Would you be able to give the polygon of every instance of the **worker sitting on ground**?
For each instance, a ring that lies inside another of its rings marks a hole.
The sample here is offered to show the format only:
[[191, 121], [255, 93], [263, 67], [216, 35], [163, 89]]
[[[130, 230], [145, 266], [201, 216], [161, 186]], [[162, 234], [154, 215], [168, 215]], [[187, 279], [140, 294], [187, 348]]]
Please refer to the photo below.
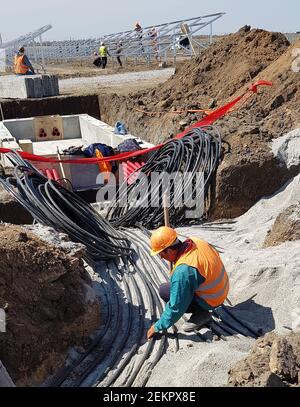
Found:
[[99, 50], [99, 55], [101, 59], [102, 70], [103, 68], [104, 70], [107, 64], [107, 55], [111, 56], [104, 42], [101, 42]]
[[31, 75], [35, 74], [34, 68], [32, 66], [28, 58], [25, 54], [25, 50], [24, 47], [20, 47], [18, 52], [15, 56], [14, 61], [14, 70], [15, 74], [20, 75]]
[[227, 297], [229, 289], [229, 279], [218, 252], [207, 242], [194, 237], [182, 242], [178, 239], [176, 231], [168, 227], [161, 227], [153, 232], [151, 239], [151, 252], [152, 256], [159, 255], [164, 259], [173, 263], [174, 266], [171, 272], [170, 283], [164, 284], [160, 286], [159, 291], [160, 296], [166, 303], [165, 309], [159, 320], [148, 330], [147, 337], [149, 339], [158, 332], [168, 329], [180, 319], [184, 313], [193, 313], [188, 321], [183, 324], [183, 330], [186, 332], [191, 332], [199, 329], [211, 321], [211, 312], [223, 303]]

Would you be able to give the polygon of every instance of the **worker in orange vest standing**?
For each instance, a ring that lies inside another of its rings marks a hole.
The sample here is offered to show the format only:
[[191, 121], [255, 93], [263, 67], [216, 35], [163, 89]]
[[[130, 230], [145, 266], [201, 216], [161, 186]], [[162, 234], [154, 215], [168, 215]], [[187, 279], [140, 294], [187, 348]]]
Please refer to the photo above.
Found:
[[229, 279], [219, 254], [209, 243], [198, 238], [190, 238], [183, 242], [178, 239], [177, 232], [173, 229], [169, 227], [161, 227], [153, 232], [151, 239], [151, 252], [152, 256], [159, 255], [164, 259], [174, 264], [170, 277], [170, 282], [160, 286], [159, 291], [160, 296], [167, 305], [159, 320], [148, 330], [147, 337], [149, 339], [158, 332], [166, 330], [176, 323], [185, 313], [193, 313], [188, 321], [184, 323], [182, 328], [186, 332], [191, 332], [199, 329], [211, 321], [211, 314], [213, 310], [223, 304], [229, 292]]
[[14, 61], [14, 70], [15, 74], [20, 75], [31, 75], [35, 74], [34, 68], [32, 66], [28, 58], [25, 54], [25, 50], [24, 47], [20, 47], [18, 52], [15, 56]]

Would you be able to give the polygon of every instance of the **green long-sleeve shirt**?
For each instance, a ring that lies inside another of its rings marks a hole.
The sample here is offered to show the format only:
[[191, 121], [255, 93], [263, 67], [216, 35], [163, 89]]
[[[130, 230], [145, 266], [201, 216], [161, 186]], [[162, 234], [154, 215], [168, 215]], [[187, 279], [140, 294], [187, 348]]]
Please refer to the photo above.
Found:
[[169, 328], [178, 321], [187, 310], [193, 299], [197, 301], [200, 307], [206, 310], [213, 310], [204, 300], [194, 296], [195, 291], [199, 288], [199, 286], [205, 282], [205, 278], [201, 276], [197, 269], [182, 263], [175, 270], [171, 277], [170, 284], [171, 284], [170, 291], [170, 299], [166, 306], [164, 311], [159, 320], [154, 325], [155, 333]]

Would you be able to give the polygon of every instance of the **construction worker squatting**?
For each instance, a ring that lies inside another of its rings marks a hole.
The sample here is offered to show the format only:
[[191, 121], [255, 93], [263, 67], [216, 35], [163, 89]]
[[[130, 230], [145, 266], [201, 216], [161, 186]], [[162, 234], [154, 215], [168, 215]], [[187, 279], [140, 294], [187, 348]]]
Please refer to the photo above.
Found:
[[191, 332], [199, 329], [210, 322], [212, 311], [224, 303], [229, 291], [229, 279], [219, 254], [209, 243], [198, 238], [190, 238], [182, 242], [178, 239], [177, 232], [173, 229], [169, 227], [161, 227], [153, 232], [151, 239], [151, 252], [152, 256], [159, 255], [164, 259], [173, 263], [174, 265], [170, 274], [170, 282], [160, 286], [159, 292], [160, 296], [167, 305], [159, 320], [148, 330], [147, 337], [149, 339], [157, 333], [166, 330], [176, 323], [185, 313], [192, 313], [190, 318], [182, 327], [185, 332]]

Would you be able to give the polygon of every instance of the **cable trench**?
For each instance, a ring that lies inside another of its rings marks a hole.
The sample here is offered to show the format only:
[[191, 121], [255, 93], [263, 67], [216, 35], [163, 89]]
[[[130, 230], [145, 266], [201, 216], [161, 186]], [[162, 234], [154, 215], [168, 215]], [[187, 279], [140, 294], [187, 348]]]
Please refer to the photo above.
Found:
[[[72, 241], [84, 244], [86, 248], [85, 260], [93, 277], [94, 285], [102, 305], [103, 315], [103, 324], [94, 336], [87, 350], [76, 356], [44, 383], [45, 386], [56, 387], [97, 386], [101, 387], [116, 386], [130, 387], [146, 385], [153, 369], [170, 346], [180, 349], [177, 328], [171, 336], [166, 331], [147, 342], [146, 334], [151, 325], [159, 319], [164, 309], [164, 305], [158, 294], [159, 285], [168, 281], [168, 264], [159, 258], [150, 256], [149, 247], [149, 225], [161, 225], [163, 216], [161, 208], [135, 208], [130, 205], [126, 208], [110, 208], [107, 221], [86, 202], [54, 181], [49, 180], [16, 153], [7, 154], [14, 166], [14, 177], [0, 177], [0, 184], [18, 200], [32, 215], [36, 221], [68, 235]], [[189, 171], [194, 174], [200, 170], [204, 173], [204, 183], [202, 191], [196, 191], [195, 199], [203, 193], [207, 194], [210, 183], [218, 165], [220, 157], [220, 139], [218, 134], [212, 136], [211, 129], [195, 129], [181, 140], [172, 141], [153, 154], [141, 171], [148, 176], [153, 171], [159, 169], [171, 173], [177, 170], [182, 172]], [[220, 339], [226, 340], [226, 335], [259, 337], [257, 332], [235, 316], [231, 308], [223, 306], [213, 312], [213, 321], [206, 327]], [[184, 208], [176, 208], [176, 201], [180, 195], [180, 187], [175, 183], [171, 192], [170, 218], [172, 222], [179, 224], [184, 218]], [[157, 184], [154, 190], [160, 204], [162, 200], [161, 185]], [[200, 340], [207, 341], [207, 336], [195, 331]], [[128, 189], [132, 191], [137, 187], [133, 183]], [[192, 176], [188, 181], [190, 186], [194, 183]], [[207, 228], [214, 229], [215, 225], [210, 223]], [[134, 225], [141, 229], [128, 229]], [[149, 194], [149, 187], [143, 199]], [[220, 224], [216, 223], [216, 231]]]

